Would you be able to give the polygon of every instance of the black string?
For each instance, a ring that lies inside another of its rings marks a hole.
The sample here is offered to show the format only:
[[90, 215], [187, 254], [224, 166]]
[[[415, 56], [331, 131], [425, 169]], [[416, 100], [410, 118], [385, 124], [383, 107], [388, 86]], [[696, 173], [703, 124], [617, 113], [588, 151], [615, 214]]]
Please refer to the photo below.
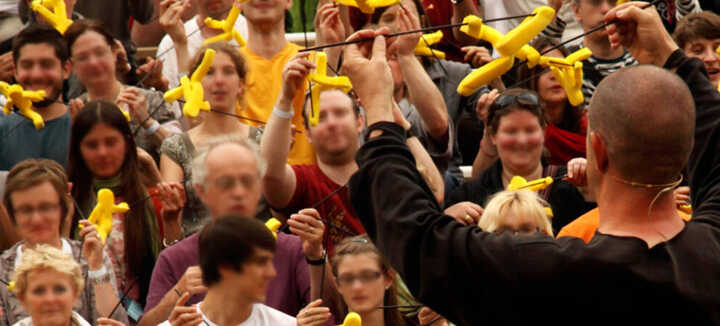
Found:
[[[603, 29], [612, 24], [617, 23], [617, 21], [613, 20], [604, 23], [589, 30], [588, 31], [564, 41], [541, 52], [540, 55], [543, 55], [564, 46], [569, 43], [593, 33], [599, 30]], [[527, 78], [515, 83], [511, 87], [507, 87], [508, 89], [516, 87], [540, 75], [545, 73], [549, 68], [546, 67], [538, 72], [533, 74]], [[654, 0], [650, 2], [639, 7], [642, 11], [643, 10], [658, 3], [663, 0]], [[518, 63], [519, 65], [524, 63], [528, 60], [523, 60]]]
[[[455, 24], [450, 24], [433, 26], [422, 28], [415, 30], [393, 33], [385, 35], [386, 38], [422, 32], [435, 31], [440, 29], [444, 29], [458, 27], [463, 26], [468, 24], [466, 23], [459, 23]], [[370, 41], [374, 40], [374, 38], [362, 38], [354, 40], [339, 42], [325, 45], [308, 48], [303, 49], [298, 52], [314, 51], [330, 47], [342, 46], [352, 44]], [[533, 16], [536, 14], [529, 14], [525, 15], [522, 15], [505, 17], [487, 20], [485, 23], [513, 19]]]

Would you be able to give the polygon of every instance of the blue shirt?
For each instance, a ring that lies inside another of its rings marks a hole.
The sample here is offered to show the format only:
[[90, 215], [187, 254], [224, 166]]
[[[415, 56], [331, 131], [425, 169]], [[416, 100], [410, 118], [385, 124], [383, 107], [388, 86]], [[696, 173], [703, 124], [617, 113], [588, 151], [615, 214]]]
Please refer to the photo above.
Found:
[[9, 115], [0, 115], [0, 170], [10, 170], [15, 164], [29, 158], [44, 158], [53, 160], [65, 167], [67, 162], [69, 147], [71, 127], [71, 119], [68, 111], [60, 117], [47, 121], [43, 129], [37, 130], [31, 121], [15, 112]]

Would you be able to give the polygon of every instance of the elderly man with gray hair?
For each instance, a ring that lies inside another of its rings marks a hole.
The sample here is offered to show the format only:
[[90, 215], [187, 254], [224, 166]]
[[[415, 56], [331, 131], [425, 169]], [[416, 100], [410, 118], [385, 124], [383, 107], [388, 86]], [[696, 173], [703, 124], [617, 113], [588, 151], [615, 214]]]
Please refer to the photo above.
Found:
[[[201, 200], [210, 211], [211, 219], [230, 214], [238, 214], [252, 219], [261, 196], [261, 181], [266, 165], [259, 153], [257, 145], [245, 139], [236, 137], [221, 137], [207, 142], [193, 161], [193, 183]], [[202, 274], [198, 264], [198, 235], [194, 234], [161, 252], [154, 268], [144, 315], [138, 325], [157, 325], [168, 318], [177, 300], [186, 292], [190, 293], [189, 305], [202, 301], [208, 289], [202, 284]], [[309, 270], [302, 248], [302, 241], [296, 236], [278, 233], [277, 238], [277, 247], [273, 261], [277, 276], [270, 282], [265, 304], [290, 315], [295, 316], [302, 306], [310, 300], [310, 283]]]

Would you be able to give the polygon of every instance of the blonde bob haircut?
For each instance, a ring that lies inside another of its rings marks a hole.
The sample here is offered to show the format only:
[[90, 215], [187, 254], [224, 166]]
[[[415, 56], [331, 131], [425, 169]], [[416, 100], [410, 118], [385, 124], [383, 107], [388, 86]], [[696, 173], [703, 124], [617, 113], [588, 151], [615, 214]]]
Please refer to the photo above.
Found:
[[[486, 232], [490, 232], [501, 231], [502, 221], [511, 216], [526, 216], [533, 220], [536, 225], [537, 231], [553, 236], [552, 226], [549, 217], [545, 208], [550, 206], [547, 202], [538, 196], [535, 192], [528, 190], [505, 190], [494, 195], [487, 204], [478, 222], [478, 226]], [[518, 232], [523, 230], [514, 230]]]
[[18, 297], [23, 297], [28, 286], [28, 276], [31, 272], [35, 271], [51, 269], [71, 277], [71, 282], [76, 294], [79, 294], [84, 286], [84, 281], [80, 266], [72, 257], [61, 250], [45, 244], [39, 244], [33, 249], [27, 249], [23, 251], [22, 260], [13, 273], [12, 278], [14, 285], [13, 290]]

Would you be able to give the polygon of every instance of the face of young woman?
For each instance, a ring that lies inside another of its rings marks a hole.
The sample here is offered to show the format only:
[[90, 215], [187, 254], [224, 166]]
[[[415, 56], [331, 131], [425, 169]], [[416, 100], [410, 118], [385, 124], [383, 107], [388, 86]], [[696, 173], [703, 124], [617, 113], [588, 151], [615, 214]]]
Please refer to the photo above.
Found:
[[[549, 70], [538, 78], [537, 88], [537, 92], [541, 100], [550, 103], [563, 103], [568, 99], [564, 89], [562, 87], [559, 82]], [[559, 50], [554, 50], [545, 55], [551, 57], [563, 58], [564, 57]]]
[[500, 118], [497, 131], [491, 138], [497, 148], [499, 156], [504, 167], [517, 173], [521, 173], [530, 172], [537, 167], [540, 162], [544, 141], [544, 134], [538, 117], [526, 110], [516, 110]]
[[716, 51], [720, 45], [720, 39], [712, 39], [698, 38], [685, 45], [684, 49], [683, 49], [688, 56], [701, 59], [704, 63], [712, 84], [717, 87], [720, 80], [720, 56]]
[[115, 80], [116, 62], [116, 58], [114, 55], [110, 44], [108, 44], [101, 34], [93, 31], [87, 31], [78, 37], [72, 46], [71, 51], [72, 66], [73, 71], [84, 85], [98, 84], [99, 83], [103, 84]]
[[337, 285], [338, 290], [342, 296], [350, 311], [361, 313], [369, 312], [376, 309], [383, 304], [385, 292], [392, 285], [392, 281], [381, 269], [376, 255], [371, 253], [364, 253], [355, 255], [347, 255], [343, 257], [338, 266]]
[[115, 176], [120, 170], [124, 161], [127, 148], [127, 144], [121, 132], [104, 123], [99, 123], [92, 127], [92, 128], [81, 141], [80, 146], [82, 157], [87, 166], [93, 175], [98, 178], [109, 178]]
[[79, 293], [73, 288], [71, 276], [57, 271], [53, 269], [39, 269], [30, 272], [27, 276], [27, 286], [23, 295], [19, 298], [23, 306], [32, 318], [33, 324], [38, 326], [49, 325], [67, 325], [71, 319], [72, 309], [76, 301]]
[[205, 98], [209, 101], [212, 109], [219, 110], [226, 112], [232, 112], [243, 90], [242, 80], [237, 73], [236, 67], [230, 56], [222, 51], [218, 51], [208, 72], [202, 81]]

